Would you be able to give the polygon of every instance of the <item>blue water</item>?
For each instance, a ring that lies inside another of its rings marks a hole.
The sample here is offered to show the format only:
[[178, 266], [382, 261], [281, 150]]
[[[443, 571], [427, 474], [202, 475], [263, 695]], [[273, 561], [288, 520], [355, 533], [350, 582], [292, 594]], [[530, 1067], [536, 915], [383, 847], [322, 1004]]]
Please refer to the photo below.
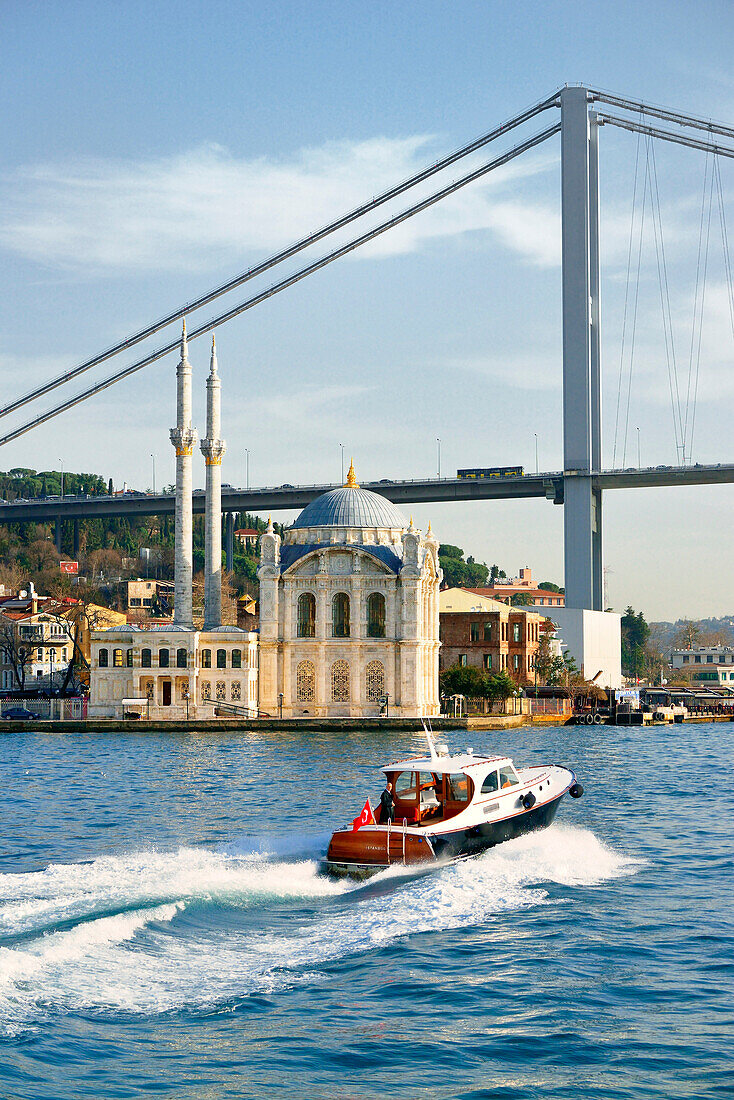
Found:
[[[16, 1098], [218, 1097], [388, 1098], [562, 1098], [720, 1097], [734, 1094], [731, 1060], [734, 972], [730, 723], [645, 730], [585, 727], [473, 734], [474, 751], [508, 751], [518, 763], [559, 762], [575, 768], [587, 791], [582, 801], [564, 800], [552, 829], [498, 847], [480, 857], [411, 878], [388, 872], [360, 886], [332, 883], [315, 872], [329, 834], [380, 792], [378, 765], [418, 743], [411, 736], [382, 733], [345, 739], [330, 735], [152, 734], [0, 734], [0, 1096]], [[450, 738], [455, 749], [466, 744], [466, 733]]]

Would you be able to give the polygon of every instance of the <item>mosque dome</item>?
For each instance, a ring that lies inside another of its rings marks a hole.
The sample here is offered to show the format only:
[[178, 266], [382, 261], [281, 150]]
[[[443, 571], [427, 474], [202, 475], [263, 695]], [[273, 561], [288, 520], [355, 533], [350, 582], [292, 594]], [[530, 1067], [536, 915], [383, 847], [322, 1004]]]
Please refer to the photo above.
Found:
[[296, 529], [332, 526], [354, 528], [406, 529], [408, 525], [404, 517], [394, 504], [381, 495], [362, 488], [358, 484], [351, 464], [346, 484], [320, 496], [308, 504], [291, 526]]

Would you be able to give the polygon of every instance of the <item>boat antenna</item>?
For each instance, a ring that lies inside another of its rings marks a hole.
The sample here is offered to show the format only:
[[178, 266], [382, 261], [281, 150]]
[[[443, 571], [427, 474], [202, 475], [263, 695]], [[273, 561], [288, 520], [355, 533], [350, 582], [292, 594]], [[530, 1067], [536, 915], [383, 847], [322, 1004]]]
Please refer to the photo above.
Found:
[[438, 760], [438, 755], [430, 724], [430, 719], [428, 724], [425, 718], [422, 718], [422, 722], [423, 728], [430, 754], [431, 760]]

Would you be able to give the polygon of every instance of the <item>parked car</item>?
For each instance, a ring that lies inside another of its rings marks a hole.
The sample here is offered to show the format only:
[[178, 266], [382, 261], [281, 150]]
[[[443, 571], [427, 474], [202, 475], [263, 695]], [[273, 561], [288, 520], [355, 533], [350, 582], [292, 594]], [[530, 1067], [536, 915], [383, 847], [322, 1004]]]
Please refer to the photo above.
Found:
[[38, 715], [22, 707], [14, 707], [2, 712], [2, 718], [12, 720], [28, 720], [38, 718]]

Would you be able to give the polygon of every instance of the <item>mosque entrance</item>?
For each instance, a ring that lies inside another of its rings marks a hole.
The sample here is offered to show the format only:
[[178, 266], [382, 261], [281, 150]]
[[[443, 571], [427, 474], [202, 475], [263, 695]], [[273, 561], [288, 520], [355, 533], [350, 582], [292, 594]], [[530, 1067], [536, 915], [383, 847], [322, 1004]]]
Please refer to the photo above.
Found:
[[162, 684], [162, 706], [170, 706], [172, 701], [172, 685], [170, 680], [164, 680]]

